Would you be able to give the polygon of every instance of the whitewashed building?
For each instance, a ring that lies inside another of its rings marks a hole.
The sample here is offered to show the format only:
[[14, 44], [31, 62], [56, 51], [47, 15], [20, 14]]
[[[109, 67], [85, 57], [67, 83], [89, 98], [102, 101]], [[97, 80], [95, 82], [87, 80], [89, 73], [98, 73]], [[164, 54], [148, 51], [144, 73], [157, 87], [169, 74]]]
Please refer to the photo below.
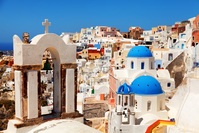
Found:
[[[139, 45], [141, 46], [136, 46], [130, 49], [130, 50], [127, 55], [126, 60], [125, 68], [122, 68], [122, 65], [118, 63], [113, 68], [113, 76], [116, 78], [117, 82], [117, 87], [122, 84], [123, 84], [125, 80], [128, 83], [130, 83], [139, 76], [144, 75], [150, 75], [157, 78], [159, 81], [159, 77], [157, 77], [157, 71], [155, 68], [155, 59], [152, 54], [150, 50], [144, 46]], [[171, 90], [175, 88], [175, 84], [173, 79], [172, 79], [168, 74], [164, 76], [168, 76], [169, 77], [165, 77], [161, 76], [161, 78], [160, 83], [164, 91], [165, 90]], [[170, 84], [169, 86], [162, 85], [162, 83], [165, 84], [166, 82]], [[169, 70], [165, 70], [163, 71], [167, 71]]]
[[168, 119], [167, 111], [165, 109], [165, 94], [161, 87], [160, 82], [159, 84], [158, 80], [151, 76], [144, 75], [138, 77], [133, 81], [132, 82], [130, 86], [125, 83], [118, 88], [117, 93], [116, 108], [110, 111], [109, 114], [109, 118], [108, 129], [109, 133], [144, 133], [149, 125], [159, 119]]

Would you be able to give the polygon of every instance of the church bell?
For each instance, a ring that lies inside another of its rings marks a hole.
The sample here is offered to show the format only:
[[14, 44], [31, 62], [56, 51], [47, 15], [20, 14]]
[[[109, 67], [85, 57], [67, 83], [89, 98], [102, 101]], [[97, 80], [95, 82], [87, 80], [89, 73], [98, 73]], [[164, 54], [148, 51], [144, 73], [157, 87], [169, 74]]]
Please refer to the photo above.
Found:
[[48, 58], [46, 58], [46, 62], [44, 64], [44, 68], [43, 66], [42, 70], [46, 70], [46, 74], [48, 74], [48, 70], [52, 70], [51, 65]]

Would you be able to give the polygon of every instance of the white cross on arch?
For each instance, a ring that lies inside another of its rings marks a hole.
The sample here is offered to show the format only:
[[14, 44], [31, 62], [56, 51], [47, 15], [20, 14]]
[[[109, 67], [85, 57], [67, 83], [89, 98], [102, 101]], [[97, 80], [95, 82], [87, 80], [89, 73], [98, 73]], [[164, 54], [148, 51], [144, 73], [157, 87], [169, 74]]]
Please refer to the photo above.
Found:
[[42, 24], [44, 27], [45, 25], [45, 33], [48, 33], [48, 28], [51, 24], [52, 23], [47, 20], [49, 19], [45, 19], [44, 23], [43, 21]]

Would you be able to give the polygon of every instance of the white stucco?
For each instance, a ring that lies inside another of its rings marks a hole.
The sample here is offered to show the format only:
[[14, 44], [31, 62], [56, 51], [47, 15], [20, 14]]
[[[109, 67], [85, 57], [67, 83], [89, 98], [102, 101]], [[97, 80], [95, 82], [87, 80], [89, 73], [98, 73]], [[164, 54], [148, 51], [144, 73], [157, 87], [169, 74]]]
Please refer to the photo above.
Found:
[[73, 109], [75, 109], [74, 106], [74, 98], [75, 90], [71, 88], [74, 88], [74, 76], [73, 78], [74, 73], [74, 69], [67, 69], [66, 72], [66, 100], [65, 98], [66, 102], [66, 112], [69, 113], [76, 111]]
[[[74, 86], [75, 80], [75, 71], [74, 73], [75, 68], [70, 69], [66, 69], [66, 99], [61, 99], [62, 94], [61, 89], [61, 64], [76, 64], [76, 46], [67, 44], [63, 41], [61, 37], [55, 34], [49, 33], [45, 33], [47, 34], [42, 34], [35, 36], [32, 40], [30, 44], [24, 44], [16, 34], [13, 38], [14, 52], [14, 66], [17, 66], [16, 69], [18, 69], [18, 66], [22, 66], [19, 70], [15, 70], [15, 112], [16, 112], [15, 116], [21, 120], [21, 122], [25, 122], [23, 117], [27, 117], [27, 119], [37, 118], [39, 114], [38, 113], [38, 109], [41, 107], [38, 107], [38, 86], [40, 81], [38, 81], [38, 72], [42, 64], [43, 54], [45, 50], [48, 50], [51, 54], [53, 66], [53, 112], [58, 114], [63, 113], [61, 109], [61, 104], [62, 100], [66, 100], [66, 113], [70, 113], [75, 112], [75, 84]], [[14, 132], [18, 132], [20, 130], [12, 125], [18, 122], [10, 120], [10, 126], [8, 128], [8, 130], [12, 130], [14, 127]], [[52, 81], [52, 75], [49, 75]], [[48, 78], [44, 79], [40, 78], [43, 80], [48, 80]], [[22, 94], [23, 93], [26, 95], [22, 96]], [[27, 82], [27, 88], [25, 87]], [[27, 91], [27, 97], [26, 94], [26, 89]]]
[[56, 133], [54, 132], [61, 133], [99, 133], [101, 132], [95, 129], [85, 125], [77, 121], [71, 120], [52, 120], [54, 121], [50, 121], [42, 124], [28, 132], [29, 133], [37, 133], [35, 132], [44, 133]]
[[23, 44], [17, 35], [15, 35], [13, 36], [14, 44], [14, 63], [18, 65], [39, 65], [43, 62], [42, 61], [43, 54], [46, 49], [50, 50], [52, 54], [52, 58], [56, 58], [60, 57], [60, 63], [71, 63], [76, 62], [76, 58], [74, 55], [75, 52], [76, 54], [76, 46], [67, 44], [57, 35], [52, 33], [47, 33], [49, 34], [42, 34], [38, 35], [33, 38], [31, 43], [23, 45]]
[[18, 88], [16, 89], [15, 90], [15, 114], [17, 118], [22, 118], [22, 92], [21, 94], [22, 89], [21, 76], [21, 71], [15, 71], [15, 88]]
[[28, 119], [35, 118], [39, 117], [38, 116], [38, 99], [36, 99], [38, 96], [38, 86], [37, 88], [38, 80], [38, 76], [37, 78], [38, 72], [36, 71], [29, 71], [28, 74], [27, 92], [28, 98]]
[[157, 72], [157, 78], [158, 80], [161, 84], [161, 86], [165, 92], [171, 92], [174, 88], [175, 90], [175, 83], [174, 79], [170, 77], [170, 74], [168, 70], [166, 69], [158, 69]]
[[[175, 94], [171, 100], [169, 101], [168, 106], [170, 110], [169, 111], [169, 115], [171, 118], [175, 118], [176, 124], [176, 126], [171, 128], [169, 128], [169, 133], [172, 133], [173, 131], [184, 132], [194, 133], [199, 131], [199, 127], [198, 125], [199, 121], [199, 117], [198, 113], [199, 109], [199, 103], [197, 102], [199, 99], [199, 95], [198, 82], [199, 80], [195, 74], [198, 74], [196, 73], [191, 73], [187, 78], [187, 84], [185, 85], [180, 86]], [[195, 68], [196, 70], [196, 72], [199, 68]]]
[[[118, 85], [115, 86], [118, 88], [120, 84], [121, 85], [123, 81], [127, 82], [130, 84], [136, 78], [143, 75], [149, 75], [157, 78], [161, 85], [163, 90], [167, 92], [169, 92], [175, 88], [175, 83], [174, 79], [170, 77], [169, 71], [166, 69], [160, 70], [156, 70], [155, 67], [155, 59], [154, 57], [137, 57], [139, 58], [133, 57], [126, 57], [126, 59], [125, 68], [121, 68], [121, 64], [119, 62], [118, 64], [120, 65], [115, 65], [116, 66], [112, 68], [113, 72], [115, 78], [118, 79]], [[162, 60], [163, 56], [162, 51], [158, 53], [158, 50], [156, 50], [157, 53], [160, 54]], [[167, 51], [167, 56], [165, 56], [166, 60], [168, 60], [168, 53]], [[178, 56], [175, 54], [174, 58], [176, 58]], [[121, 60], [115, 59], [117, 64], [116, 60], [117, 61], [119, 61]], [[178, 52], [175, 53], [179, 53], [182, 53], [177, 50]], [[153, 56], [155, 55], [158, 56], [154, 53], [153, 52]], [[115, 55], [117, 55], [116, 52]], [[160, 58], [159, 56], [158, 58]], [[175, 52], [173, 53], [174, 54]]]

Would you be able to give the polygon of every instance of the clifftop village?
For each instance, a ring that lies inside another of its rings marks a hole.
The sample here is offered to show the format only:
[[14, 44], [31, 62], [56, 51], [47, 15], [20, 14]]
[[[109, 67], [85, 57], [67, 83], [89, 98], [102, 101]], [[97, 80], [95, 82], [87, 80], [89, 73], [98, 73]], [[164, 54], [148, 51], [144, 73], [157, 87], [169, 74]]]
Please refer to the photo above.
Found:
[[199, 117], [198, 113], [199, 109], [199, 90], [198, 86], [199, 78], [199, 14], [198, 16], [179, 22], [174, 23], [172, 26], [161, 25], [146, 31], [140, 27], [129, 27], [128, 32], [121, 32], [116, 27], [100, 26], [86, 28], [82, 28], [79, 33], [70, 33], [64, 32], [60, 35], [50, 33], [48, 29], [51, 24], [46, 18], [42, 24], [46, 31], [30, 39], [32, 31], [24, 32], [23, 36], [13, 35], [13, 53], [0, 52], [0, 132], [7, 133], [43, 133], [60, 132], [125, 133], [182, 133], [187, 132], [192, 133], [199, 131]]

